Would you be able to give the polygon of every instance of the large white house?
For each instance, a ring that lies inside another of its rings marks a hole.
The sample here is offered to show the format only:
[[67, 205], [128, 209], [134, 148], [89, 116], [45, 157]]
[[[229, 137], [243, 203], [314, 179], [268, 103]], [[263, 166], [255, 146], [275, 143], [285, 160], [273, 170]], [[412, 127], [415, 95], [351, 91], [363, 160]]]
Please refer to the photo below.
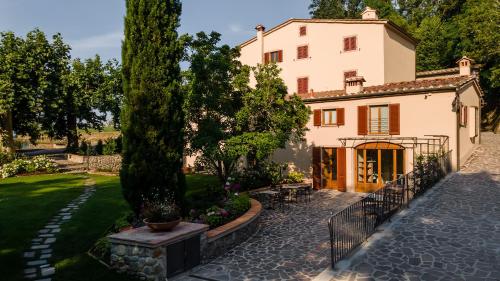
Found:
[[288, 162], [291, 168], [312, 175], [315, 188], [330, 188], [346, 191], [368, 192], [380, 188], [385, 182], [394, 180], [412, 170], [418, 155], [448, 154], [451, 168], [456, 171], [462, 166], [480, 140], [480, 120], [482, 95], [473, 61], [465, 57], [460, 59], [456, 68], [415, 73], [415, 53], [417, 41], [399, 27], [387, 20], [379, 19], [375, 10], [368, 8], [362, 13], [362, 19], [344, 20], [291, 19], [267, 31], [261, 24], [256, 27], [257, 35], [241, 45], [241, 63], [252, 66], [262, 63], [276, 62], [282, 70], [281, 75], [291, 94], [298, 93], [313, 112], [307, 126], [309, 130], [304, 143], [276, 152], [275, 160]]

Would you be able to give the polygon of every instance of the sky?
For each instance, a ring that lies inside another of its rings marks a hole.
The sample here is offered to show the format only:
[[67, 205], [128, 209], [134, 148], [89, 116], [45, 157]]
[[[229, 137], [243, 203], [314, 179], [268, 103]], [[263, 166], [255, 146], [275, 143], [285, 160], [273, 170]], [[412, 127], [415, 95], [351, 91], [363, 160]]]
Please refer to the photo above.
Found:
[[[56, 33], [61, 33], [64, 39], [72, 48], [72, 57], [88, 58], [98, 54], [104, 59], [116, 58], [120, 61], [121, 53], [121, 41], [123, 37], [123, 18], [125, 14], [125, 0], [0, 0], [0, 31], [13, 31], [19, 36], [23, 36], [29, 31], [35, 28], [41, 29], [48, 37]], [[216, 31], [222, 34], [222, 43], [235, 46], [255, 36], [255, 25], [262, 24], [268, 29], [290, 18], [309, 18], [308, 7], [311, 0], [183, 0], [183, 9], [179, 34], [187, 33], [194, 34], [200, 31], [210, 32]]]

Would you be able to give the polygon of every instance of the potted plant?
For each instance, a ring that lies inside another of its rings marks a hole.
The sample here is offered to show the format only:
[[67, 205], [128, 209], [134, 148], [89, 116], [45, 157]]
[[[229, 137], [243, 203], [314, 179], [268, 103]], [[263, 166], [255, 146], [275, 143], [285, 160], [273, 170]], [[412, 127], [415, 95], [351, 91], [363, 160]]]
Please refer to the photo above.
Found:
[[145, 201], [144, 205], [143, 214], [144, 219], [143, 222], [150, 228], [154, 231], [168, 231], [172, 229], [179, 224], [181, 220], [180, 211], [176, 204], [175, 204], [171, 198], [167, 198], [163, 200], [156, 199], [151, 201]]

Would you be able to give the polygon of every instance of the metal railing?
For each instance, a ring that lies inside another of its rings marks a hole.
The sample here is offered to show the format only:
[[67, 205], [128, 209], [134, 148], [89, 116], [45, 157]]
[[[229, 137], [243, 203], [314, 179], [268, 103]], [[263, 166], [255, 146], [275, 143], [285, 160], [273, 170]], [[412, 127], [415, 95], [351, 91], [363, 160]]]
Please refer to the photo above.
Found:
[[450, 172], [449, 153], [439, 156], [433, 156], [427, 157], [425, 161], [419, 160], [414, 170], [393, 182], [386, 183], [384, 187], [372, 193], [330, 217], [328, 224], [331, 247], [331, 264], [333, 268], [337, 262], [348, 255], [354, 249], [362, 243], [375, 232], [376, 228], [391, 217], [395, 213], [408, 205], [410, 201], [422, 194]]

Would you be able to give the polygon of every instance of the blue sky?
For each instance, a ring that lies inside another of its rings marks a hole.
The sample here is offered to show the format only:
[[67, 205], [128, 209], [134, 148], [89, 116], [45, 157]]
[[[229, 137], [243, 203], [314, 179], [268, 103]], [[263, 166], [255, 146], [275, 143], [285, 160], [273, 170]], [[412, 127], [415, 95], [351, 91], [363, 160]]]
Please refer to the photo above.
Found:
[[[121, 40], [123, 36], [123, 17], [125, 13], [125, 0], [0, 0], [0, 31], [13, 31], [20, 36], [37, 27], [49, 35], [59, 32], [72, 47], [72, 56], [84, 58], [98, 54], [105, 59], [121, 57]], [[183, 11], [179, 32], [194, 34], [199, 31], [209, 32], [214, 30], [222, 34], [222, 42], [234, 46], [246, 40], [255, 35], [254, 27], [259, 23], [264, 24], [268, 29], [290, 18], [309, 18], [308, 9], [311, 0], [183, 0]]]

